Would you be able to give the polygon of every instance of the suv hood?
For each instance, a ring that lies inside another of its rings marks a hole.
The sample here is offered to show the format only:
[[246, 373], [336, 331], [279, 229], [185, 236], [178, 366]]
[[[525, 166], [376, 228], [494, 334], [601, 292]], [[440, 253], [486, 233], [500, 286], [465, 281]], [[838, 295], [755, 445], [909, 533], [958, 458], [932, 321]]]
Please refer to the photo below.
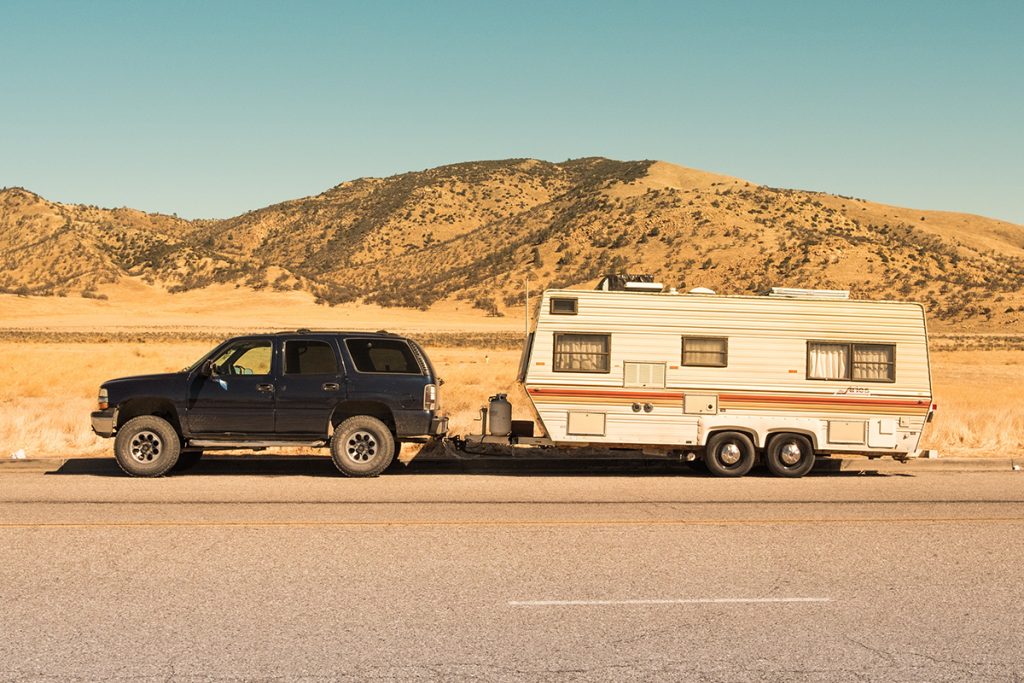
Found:
[[179, 372], [174, 372], [170, 373], [163, 373], [133, 376], [118, 378], [106, 381], [102, 383], [102, 387], [115, 388], [120, 388], [127, 385], [134, 384], [139, 384], [149, 382], [160, 382], [172, 380], [182, 377], [187, 373]]

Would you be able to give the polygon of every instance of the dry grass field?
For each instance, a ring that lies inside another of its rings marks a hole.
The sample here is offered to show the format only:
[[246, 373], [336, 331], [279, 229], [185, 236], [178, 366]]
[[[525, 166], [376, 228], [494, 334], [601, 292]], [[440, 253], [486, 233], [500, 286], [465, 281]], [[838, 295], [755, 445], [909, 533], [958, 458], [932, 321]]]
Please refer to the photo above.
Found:
[[[212, 341], [184, 341], [83, 343], [79, 342], [0, 342], [0, 352], [8, 369], [6, 391], [0, 399], [0, 457], [6, 458], [21, 448], [30, 457], [50, 457], [110, 453], [111, 442], [97, 438], [90, 432], [88, 414], [92, 410], [99, 384], [106, 379], [134, 374], [177, 370], [191, 363], [212, 346]], [[933, 354], [933, 374], [939, 414], [925, 435], [925, 447], [938, 449], [943, 457], [1024, 454], [1024, 351], [976, 351], [941, 351]], [[442, 408], [452, 416], [452, 433], [465, 433], [476, 428], [477, 409], [495, 392], [509, 392], [517, 417], [531, 418], [524, 396], [514, 381], [519, 355], [518, 350], [428, 345], [428, 353], [446, 383], [442, 390]]]

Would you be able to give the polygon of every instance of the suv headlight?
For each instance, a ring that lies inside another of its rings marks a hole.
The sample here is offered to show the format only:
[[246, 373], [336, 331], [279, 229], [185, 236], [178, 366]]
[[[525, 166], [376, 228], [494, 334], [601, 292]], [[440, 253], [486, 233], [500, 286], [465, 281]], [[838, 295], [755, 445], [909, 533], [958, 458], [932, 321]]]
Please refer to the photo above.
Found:
[[106, 388], [101, 387], [98, 394], [98, 410], [106, 410], [109, 406], [108, 392]]

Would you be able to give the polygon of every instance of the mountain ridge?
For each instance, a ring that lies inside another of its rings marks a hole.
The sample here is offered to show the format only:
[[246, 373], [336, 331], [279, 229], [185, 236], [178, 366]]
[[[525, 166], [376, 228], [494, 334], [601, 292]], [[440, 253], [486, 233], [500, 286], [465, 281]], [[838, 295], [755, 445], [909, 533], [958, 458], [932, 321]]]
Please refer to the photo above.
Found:
[[228, 283], [243, 287], [308, 291], [327, 305], [354, 301], [425, 309], [442, 300], [463, 300], [493, 314], [522, 302], [521, 282], [528, 275], [535, 286], [583, 286], [606, 272], [650, 272], [672, 287], [709, 286], [723, 293], [756, 293], [774, 285], [847, 289], [862, 298], [909, 298], [925, 302], [938, 319], [971, 327], [1024, 327], [1024, 226], [970, 214], [901, 208], [828, 193], [776, 188], [654, 160], [622, 161], [590, 157], [558, 163], [529, 159], [465, 162], [383, 178], [360, 178], [340, 183], [318, 194], [277, 203], [222, 220], [189, 220], [132, 210], [55, 203], [20, 187], [0, 190], [0, 291], [25, 295], [96, 295], [96, 287], [133, 276], [175, 292]]

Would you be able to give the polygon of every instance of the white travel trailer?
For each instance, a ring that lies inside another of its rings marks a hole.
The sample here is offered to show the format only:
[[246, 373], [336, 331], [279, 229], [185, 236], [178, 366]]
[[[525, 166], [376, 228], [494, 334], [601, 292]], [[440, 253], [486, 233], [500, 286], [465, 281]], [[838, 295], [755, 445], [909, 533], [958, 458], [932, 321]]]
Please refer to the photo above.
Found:
[[675, 454], [693, 459], [702, 457], [713, 475], [742, 477], [760, 459], [774, 475], [796, 477], [811, 471], [817, 454], [889, 455], [900, 460], [917, 456], [922, 431], [933, 412], [925, 315], [922, 305], [906, 302], [849, 300], [845, 292], [776, 289], [768, 296], [720, 296], [702, 288], [685, 294], [662, 292], [659, 284], [629, 282], [610, 292], [606, 280], [598, 290], [545, 290], [536, 327], [526, 343], [519, 376], [546, 437], [532, 437], [531, 424], [510, 424], [492, 402], [489, 436], [468, 437], [473, 442], [639, 449], [651, 454]]

